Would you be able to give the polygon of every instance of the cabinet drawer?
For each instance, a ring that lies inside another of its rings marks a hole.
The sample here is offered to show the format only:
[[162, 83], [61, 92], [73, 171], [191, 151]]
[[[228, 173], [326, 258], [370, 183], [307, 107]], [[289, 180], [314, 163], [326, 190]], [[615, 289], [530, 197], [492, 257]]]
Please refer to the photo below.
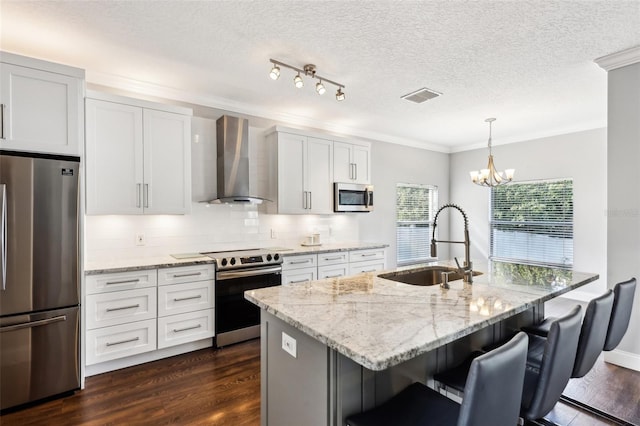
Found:
[[89, 365], [151, 351], [156, 350], [156, 320], [153, 319], [126, 324], [86, 331], [86, 364]]
[[371, 261], [351, 263], [350, 266], [349, 275], [353, 275], [361, 273], [371, 272], [383, 270], [385, 269], [385, 264], [384, 260], [375, 260]]
[[214, 336], [214, 309], [206, 309], [200, 311], [192, 312], [160, 318], [158, 318], [158, 349], [212, 337]]
[[310, 255], [305, 255], [287, 256], [283, 257], [283, 262], [282, 267], [284, 271], [303, 268], [316, 267], [318, 257], [315, 253]]
[[162, 268], [158, 270], [158, 285], [164, 285], [181, 283], [207, 280], [211, 280], [215, 278], [215, 268], [213, 264], [202, 264], [200, 265], [196, 265], [180, 267]]
[[346, 263], [337, 265], [318, 266], [318, 279], [332, 278], [336, 278], [346, 276], [349, 274], [349, 264]]
[[127, 290], [150, 287], [155, 287], [157, 283], [157, 269], [150, 269], [148, 270], [143, 270], [118, 273], [110, 273], [86, 276], [86, 294], [92, 294], [101, 293], [114, 291]]
[[208, 280], [191, 283], [167, 285], [158, 288], [158, 317], [177, 314], [212, 308], [214, 307], [214, 280]]
[[382, 259], [383, 261], [385, 258], [385, 248], [380, 248], [382, 249], [378, 249], [358, 250], [349, 252], [349, 261], [352, 262], [369, 261]]
[[318, 265], [319, 267], [327, 265], [332, 265], [344, 263], [349, 263], [349, 252], [345, 251], [346, 252], [337, 252], [318, 254]]
[[309, 268], [305, 268], [297, 269], [290, 271], [283, 271], [282, 276], [282, 285], [293, 284], [298, 284], [313, 281], [317, 279], [317, 267], [311, 267]]
[[146, 320], [156, 317], [156, 287], [90, 295], [86, 296], [87, 308], [86, 319], [87, 325], [87, 329], [91, 329], [137, 321]]

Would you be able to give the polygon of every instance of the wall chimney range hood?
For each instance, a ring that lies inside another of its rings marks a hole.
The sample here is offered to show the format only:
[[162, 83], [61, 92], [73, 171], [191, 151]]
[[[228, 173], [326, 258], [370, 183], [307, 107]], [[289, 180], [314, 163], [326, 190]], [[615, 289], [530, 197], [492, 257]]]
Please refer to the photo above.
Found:
[[218, 198], [207, 202], [211, 204], [232, 203], [239, 204], [260, 204], [264, 201], [272, 201], [259, 197], [250, 195], [249, 176], [248, 119], [224, 115], [217, 120], [217, 190]]

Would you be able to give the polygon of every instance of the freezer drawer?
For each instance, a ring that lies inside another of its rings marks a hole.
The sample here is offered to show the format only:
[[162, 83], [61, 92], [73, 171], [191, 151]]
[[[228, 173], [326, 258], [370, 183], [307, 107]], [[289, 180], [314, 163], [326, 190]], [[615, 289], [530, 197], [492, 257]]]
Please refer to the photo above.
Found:
[[80, 388], [80, 379], [78, 337], [79, 333], [79, 306], [34, 314], [0, 318], [0, 384], [0, 410]]

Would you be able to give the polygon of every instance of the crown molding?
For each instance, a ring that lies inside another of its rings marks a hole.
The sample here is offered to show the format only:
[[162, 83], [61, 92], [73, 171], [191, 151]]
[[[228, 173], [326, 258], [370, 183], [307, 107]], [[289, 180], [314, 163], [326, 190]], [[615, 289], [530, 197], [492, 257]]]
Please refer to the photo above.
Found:
[[615, 69], [640, 62], [640, 46], [636, 46], [622, 51], [611, 54], [595, 59], [594, 62], [606, 71], [616, 70]]

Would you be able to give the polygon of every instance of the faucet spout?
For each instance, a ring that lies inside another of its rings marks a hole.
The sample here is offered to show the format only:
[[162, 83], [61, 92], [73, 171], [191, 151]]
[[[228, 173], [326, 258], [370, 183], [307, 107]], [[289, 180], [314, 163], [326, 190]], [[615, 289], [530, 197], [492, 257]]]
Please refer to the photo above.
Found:
[[[473, 272], [472, 271], [472, 264], [470, 258], [470, 242], [468, 224], [468, 217], [462, 208], [455, 204], [445, 204], [439, 208], [434, 217], [433, 227], [430, 251], [431, 253], [431, 257], [437, 257], [437, 243], [464, 244], [465, 252], [464, 268], [457, 267], [463, 270], [465, 283], [466, 282], [472, 283]], [[464, 221], [464, 241], [458, 241], [436, 240], [435, 236], [438, 218], [441, 212], [449, 207], [457, 210], [462, 214]]]

